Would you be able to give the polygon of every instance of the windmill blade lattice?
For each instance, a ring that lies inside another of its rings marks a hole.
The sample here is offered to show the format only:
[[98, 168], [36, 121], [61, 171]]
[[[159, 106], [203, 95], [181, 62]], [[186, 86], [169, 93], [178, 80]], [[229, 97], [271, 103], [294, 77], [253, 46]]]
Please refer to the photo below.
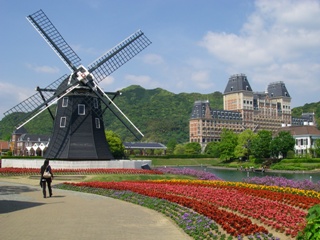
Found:
[[[104, 103], [105, 107], [103, 111], [104, 114], [105, 110], [110, 110], [113, 114], [139, 141], [144, 135], [141, 132], [131, 121], [118, 107], [108, 95], [107, 93], [103, 92], [103, 91], [99, 86], [92, 82], [93, 86], [90, 86], [91, 84], [90, 82], [89, 84], [90, 87], [100, 100]], [[118, 95], [118, 93], [113, 93], [114, 97]], [[94, 111], [101, 111], [101, 109], [97, 110]], [[97, 115], [99, 115], [99, 112], [96, 112]], [[104, 115], [100, 113], [101, 117]], [[103, 119], [100, 120], [103, 121]]]
[[[106, 93], [98, 86], [98, 82], [103, 80], [112, 73], [152, 43], [140, 30], [130, 36], [94, 62], [87, 69], [80, 64], [80, 59], [78, 56], [66, 42], [41, 9], [33, 14], [29, 15], [27, 18], [49, 45], [70, 69], [73, 72], [69, 75], [65, 75], [55, 81], [45, 88], [36, 87], [38, 92], [4, 113], [5, 117], [11, 115], [15, 125], [19, 128], [41, 114], [43, 111], [48, 110], [53, 120], [53, 132], [47, 149], [44, 156], [46, 159], [77, 160], [95, 160], [93, 159], [106, 160], [113, 159], [108, 142], [105, 136], [104, 115], [105, 110], [110, 110], [137, 139], [141, 139], [143, 135], [140, 131], [120, 109], [114, 104], [113, 100], [120, 92], [114, 93], [112, 99], [108, 95], [112, 93]], [[53, 104], [56, 104], [56, 111], [54, 116], [50, 109]]]
[[[66, 74], [53, 82], [44, 89], [43, 89], [42, 93], [42, 97], [39, 91], [33, 95], [15, 106], [4, 113], [5, 117], [13, 113], [25, 113], [21, 118], [16, 120], [15, 125], [18, 124], [17, 125], [21, 124], [24, 120], [28, 118], [44, 108], [52, 102], [55, 101], [56, 97], [55, 90], [59, 87], [61, 83], [67, 79], [68, 79], [68, 75]], [[43, 96], [46, 100], [46, 102], [43, 101]]]
[[108, 52], [88, 66], [88, 71], [94, 75], [96, 83], [103, 80], [112, 73], [148, 46], [152, 43], [144, 34], [141, 30], [139, 30], [133, 34], [113, 48]]
[[50, 46], [57, 54], [70, 69], [72, 72], [77, 70], [77, 68], [80, 64], [81, 60], [79, 57], [72, 49], [67, 43], [48, 18], [42, 10], [40, 10], [29, 16], [27, 18], [30, 22], [45, 40]]

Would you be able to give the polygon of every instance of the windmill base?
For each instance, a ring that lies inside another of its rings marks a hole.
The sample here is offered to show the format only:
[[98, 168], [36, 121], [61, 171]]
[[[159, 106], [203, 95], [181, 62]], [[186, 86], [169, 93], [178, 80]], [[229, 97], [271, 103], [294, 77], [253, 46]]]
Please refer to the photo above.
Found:
[[[97, 161], [87, 160], [89, 161], [83, 160], [79, 161], [57, 160], [50, 160], [50, 164], [53, 169], [97, 169], [108, 168], [117, 169], [115, 168], [124, 169], [140, 169], [147, 164], [147, 165], [151, 166], [152, 160], [119, 160]], [[0, 166], [3, 168], [40, 168], [43, 164], [45, 159], [12, 159], [14, 158], [6, 159], [2, 158]]]

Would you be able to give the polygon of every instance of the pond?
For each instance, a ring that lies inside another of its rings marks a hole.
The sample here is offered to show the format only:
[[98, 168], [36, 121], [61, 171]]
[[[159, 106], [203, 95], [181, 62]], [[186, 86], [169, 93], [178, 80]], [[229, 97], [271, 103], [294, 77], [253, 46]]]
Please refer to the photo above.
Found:
[[243, 171], [233, 170], [207, 167], [203, 166], [193, 167], [189, 167], [188, 165], [188, 168], [210, 172], [214, 174], [218, 177], [224, 180], [229, 181], [241, 181], [245, 178], [250, 177], [259, 177], [270, 176], [283, 177], [288, 179], [297, 180], [310, 180], [314, 182], [316, 182], [320, 181], [320, 173], [305, 173], [301, 172], [297, 173], [290, 173], [284, 172], [286, 173], [271, 172], [265, 171], [267, 172], [257, 172], [247, 171], [249, 172]]

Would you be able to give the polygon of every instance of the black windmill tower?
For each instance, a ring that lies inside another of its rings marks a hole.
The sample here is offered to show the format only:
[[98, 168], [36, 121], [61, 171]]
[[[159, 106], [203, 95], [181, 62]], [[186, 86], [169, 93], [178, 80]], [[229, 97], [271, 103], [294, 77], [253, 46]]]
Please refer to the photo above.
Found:
[[[54, 121], [53, 133], [47, 150], [44, 156], [47, 159], [74, 160], [105, 160], [114, 159], [109, 149], [108, 143], [105, 137], [103, 115], [106, 110], [110, 110], [136, 138], [140, 139], [143, 135], [139, 130], [123, 113], [113, 102], [114, 98], [121, 94], [118, 92], [105, 92], [99, 87], [98, 83], [103, 80], [109, 75], [148, 46], [152, 42], [140, 30], [134, 33], [91, 64], [86, 68], [80, 64], [80, 59], [63, 38], [42, 10], [40, 10], [27, 17], [30, 22], [56, 53], [70, 69], [72, 73], [69, 75], [65, 75], [55, 81], [45, 88], [36, 87], [37, 92], [30, 97], [3, 114], [7, 116], [14, 113], [24, 113], [22, 118], [15, 122], [17, 128], [21, 127], [30, 121], [45, 110], [48, 110]], [[54, 115], [49, 107], [57, 103], [56, 113]]]

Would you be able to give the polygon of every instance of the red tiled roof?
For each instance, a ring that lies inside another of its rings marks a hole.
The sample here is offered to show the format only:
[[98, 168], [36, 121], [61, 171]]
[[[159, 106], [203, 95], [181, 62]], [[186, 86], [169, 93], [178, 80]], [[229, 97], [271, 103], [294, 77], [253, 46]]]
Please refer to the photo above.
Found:
[[288, 131], [293, 135], [297, 136], [298, 135], [319, 135], [320, 137], [320, 131], [316, 126], [304, 125], [302, 126], [295, 126], [285, 127], [279, 128], [279, 131]]
[[4, 141], [0, 140], [0, 150], [5, 149], [9, 149], [9, 143], [6, 141]]

